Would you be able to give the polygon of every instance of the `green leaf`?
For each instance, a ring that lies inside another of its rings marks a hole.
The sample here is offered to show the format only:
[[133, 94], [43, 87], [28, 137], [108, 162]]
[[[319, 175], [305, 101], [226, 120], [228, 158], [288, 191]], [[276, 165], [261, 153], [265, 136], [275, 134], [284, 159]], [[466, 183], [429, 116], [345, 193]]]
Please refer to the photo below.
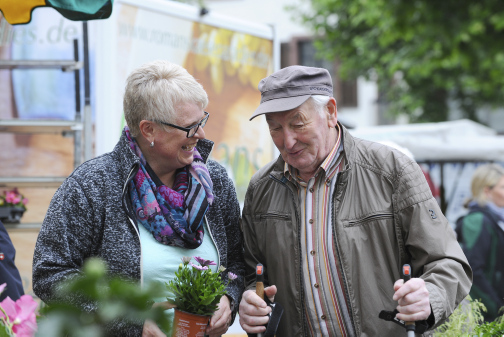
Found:
[[3, 322], [1, 321], [0, 322], [0, 337], [10, 337], [14, 336], [13, 332], [11, 335], [11, 331], [7, 326], [3, 325]]

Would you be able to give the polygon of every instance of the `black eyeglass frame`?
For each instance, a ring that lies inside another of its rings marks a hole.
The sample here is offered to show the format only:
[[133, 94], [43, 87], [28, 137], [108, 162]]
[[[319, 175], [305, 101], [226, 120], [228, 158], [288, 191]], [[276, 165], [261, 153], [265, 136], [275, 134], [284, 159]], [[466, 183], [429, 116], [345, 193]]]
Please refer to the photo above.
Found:
[[[201, 121], [189, 127], [183, 127], [169, 123], [157, 120], [153, 121], [157, 123], [158, 123], [178, 129], [187, 132], [186, 136], [187, 138], [191, 138], [196, 134], [199, 129], [200, 126], [203, 127], [205, 126], [207, 122], [209, 117], [209, 113], [205, 111], [204, 112], [205, 115]], [[194, 133], [190, 136], [191, 129], [192, 131], [195, 127]]]

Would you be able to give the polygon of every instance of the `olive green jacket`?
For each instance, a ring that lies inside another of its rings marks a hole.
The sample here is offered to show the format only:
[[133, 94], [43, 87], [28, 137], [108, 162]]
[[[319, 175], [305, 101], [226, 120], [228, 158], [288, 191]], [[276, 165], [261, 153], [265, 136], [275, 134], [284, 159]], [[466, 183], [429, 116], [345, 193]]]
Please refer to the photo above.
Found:
[[[338, 175], [335, 192], [332, 196], [334, 241], [337, 260], [342, 268], [349, 309], [357, 336], [399, 336], [406, 335], [405, 329], [396, 324], [379, 319], [380, 310], [394, 310], [398, 304], [392, 299], [394, 292], [393, 283], [400, 278], [401, 265], [408, 263], [412, 266], [413, 277], [421, 277], [426, 283], [436, 326], [443, 322], [469, 292], [472, 280], [472, 271], [456, 239], [453, 231], [432, 195], [421, 169], [416, 163], [400, 152], [384, 145], [352, 137], [342, 125], [345, 167]], [[276, 285], [278, 291], [274, 301], [281, 303], [285, 309], [276, 337], [307, 336], [301, 272], [300, 214], [296, 186], [283, 176], [284, 162], [280, 156], [276, 161], [269, 163], [254, 175], [248, 187], [242, 217], [242, 227], [244, 235], [246, 271], [246, 285], [248, 289], [254, 287], [256, 263], [262, 263], [265, 267], [265, 285]]]

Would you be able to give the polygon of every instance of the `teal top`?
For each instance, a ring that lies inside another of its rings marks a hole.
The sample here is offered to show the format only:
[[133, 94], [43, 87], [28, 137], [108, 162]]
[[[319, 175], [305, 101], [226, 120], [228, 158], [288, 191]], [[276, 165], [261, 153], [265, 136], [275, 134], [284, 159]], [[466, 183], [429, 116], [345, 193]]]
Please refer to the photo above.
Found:
[[[213, 261], [218, 265], [210, 266], [213, 272], [217, 272], [219, 265], [219, 258], [217, 249], [208, 230], [205, 217], [204, 226], [205, 235], [202, 243], [197, 249], [189, 249], [165, 245], [158, 242], [148, 230], [140, 224], [138, 225], [141, 245], [142, 263], [143, 283], [148, 284], [152, 282], [159, 282], [163, 285], [175, 277], [175, 273], [178, 269], [183, 256], [198, 256]], [[153, 300], [156, 302], [161, 302], [166, 301], [167, 291]], [[171, 309], [166, 311], [172, 319], [175, 310]], [[191, 262], [196, 265], [200, 265], [193, 258]], [[171, 331], [167, 331], [166, 334], [171, 336]]]

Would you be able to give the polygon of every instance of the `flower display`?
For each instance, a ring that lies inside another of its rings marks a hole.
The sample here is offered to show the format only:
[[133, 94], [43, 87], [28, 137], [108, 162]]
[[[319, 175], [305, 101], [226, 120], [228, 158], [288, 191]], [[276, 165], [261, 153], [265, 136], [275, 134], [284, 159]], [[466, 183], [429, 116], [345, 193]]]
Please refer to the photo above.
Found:
[[[0, 322], [1, 328], [5, 330], [0, 332], [0, 336], [4, 331], [8, 336], [23, 337], [33, 337], [37, 329], [36, 316], [35, 311], [38, 305], [38, 303], [29, 295], [24, 295], [14, 302], [10, 297], [6, 297], [0, 304]], [[4, 284], [0, 285], [0, 293], [2, 293], [6, 286], [5, 282]]]
[[23, 196], [18, 190], [19, 189], [15, 188], [13, 189], [8, 191], [4, 191], [4, 195], [0, 195], [0, 207], [18, 207], [22, 208], [26, 210], [26, 204], [28, 203], [28, 199]]
[[223, 279], [223, 272], [226, 268], [220, 267], [217, 272], [214, 272], [208, 267], [217, 264], [213, 261], [204, 259], [200, 257], [193, 257], [200, 265], [193, 264], [190, 257], [183, 257], [178, 270], [175, 274], [175, 278], [167, 283], [166, 286], [170, 294], [167, 298], [171, 303], [175, 304], [178, 310], [184, 311], [192, 314], [210, 316], [215, 312], [222, 296], [226, 294], [226, 285], [237, 277], [234, 273], [227, 273], [227, 283]]

